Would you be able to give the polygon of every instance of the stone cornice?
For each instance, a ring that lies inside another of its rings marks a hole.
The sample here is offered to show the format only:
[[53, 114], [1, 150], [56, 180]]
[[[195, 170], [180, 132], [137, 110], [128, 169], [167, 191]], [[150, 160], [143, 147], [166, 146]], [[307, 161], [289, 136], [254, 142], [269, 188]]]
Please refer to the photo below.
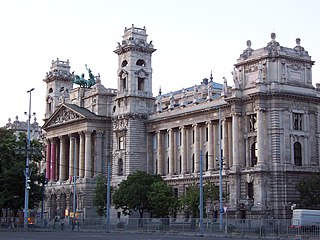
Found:
[[139, 52], [152, 54], [152, 53], [156, 51], [156, 49], [152, 48], [145, 47], [136, 45], [129, 45], [125, 46], [115, 50], [114, 52], [119, 55], [123, 54], [130, 51], [135, 51]]

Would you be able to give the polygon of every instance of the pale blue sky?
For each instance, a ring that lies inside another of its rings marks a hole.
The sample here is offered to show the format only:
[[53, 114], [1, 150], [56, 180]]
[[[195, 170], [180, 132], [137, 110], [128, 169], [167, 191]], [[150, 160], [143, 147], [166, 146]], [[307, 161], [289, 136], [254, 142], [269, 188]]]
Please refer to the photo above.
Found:
[[301, 38], [301, 44], [309, 53], [316, 62], [313, 68], [313, 84], [320, 82], [320, 26], [319, 1], [273, 0], [266, 1], [250, 0], [196, 0], [70, 0], [1, 0], [0, 5], [0, 61], [2, 92], [0, 96], [1, 107], [0, 126], [4, 126], [10, 116], [13, 121], [18, 114], [20, 120], [28, 119], [22, 114], [28, 110], [28, 95], [26, 91], [34, 87], [32, 94], [32, 112], [36, 112], [40, 122], [43, 117], [45, 106], [45, 84], [42, 80], [50, 68], [52, 59], [70, 60], [71, 70], [77, 74], [86, 73], [85, 63], [91, 68], [94, 74], [100, 73], [102, 82], [107, 87], [117, 88], [117, 56], [113, 51], [122, 39], [124, 28], [133, 24], [138, 27], [146, 27], [149, 41], [152, 40], [157, 51], [153, 54], [153, 95], [157, 96], [160, 85], [164, 93], [198, 84], [213, 71], [213, 80], [222, 84], [222, 76], [226, 77], [231, 86], [231, 71], [239, 56], [246, 47], [246, 40], [251, 40], [253, 49], [265, 47], [270, 40], [270, 34], [274, 31], [277, 35], [276, 40], [284, 47], [294, 47], [296, 37]]

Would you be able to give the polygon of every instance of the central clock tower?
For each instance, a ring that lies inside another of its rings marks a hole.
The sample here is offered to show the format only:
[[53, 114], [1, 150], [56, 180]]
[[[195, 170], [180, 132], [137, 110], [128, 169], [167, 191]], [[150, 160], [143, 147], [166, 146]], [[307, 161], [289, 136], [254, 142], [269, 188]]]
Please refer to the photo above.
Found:
[[154, 98], [152, 92], [152, 78], [151, 57], [153, 52], [157, 50], [153, 46], [152, 41], [147, 42], [146, 28], [138, 28], [133, 26], [124, 30], [122, 42], [118, 44], [117, 48], [114, 52], [118, 55], [118, 71], [117, 76], [118, 80], [117, 95], [114, 102], [113, 111], [113, 148], [112, 179], [121, 181], [122, 178], [138, 170], [147, 170], [147, 141], [146, 136], [147, 132], [145, 123], [148, 116], [153, 111], [154, 105]]

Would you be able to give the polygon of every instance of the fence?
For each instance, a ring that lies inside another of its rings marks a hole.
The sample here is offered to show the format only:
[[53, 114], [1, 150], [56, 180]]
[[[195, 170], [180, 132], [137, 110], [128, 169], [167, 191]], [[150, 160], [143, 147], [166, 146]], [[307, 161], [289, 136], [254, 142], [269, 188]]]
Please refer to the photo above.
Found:
[[[313, 239], [320, 239], [320, 224], [318, 225], [302, 228], [291, 227], [291, 219], [225, 219], [223, 223], [222, 230], [220, 230], [220, 226], [219, 219], [203, 219], [203, 229], [200, 228], [199, 219], [171, 219], [164, 218], [160, 219], [152, 218], [136, 219], [138, 218], [110, 219], [110, 223], [108, 227], [106, 225], [106, 218], [101, 218], [79, 219], [73, 222], [71, 218], [60, 219], [56, 221], [38, 218], [29, 228], [35, 228], [50, 231], [115, 231], [148, 232], [154, 232], [197, 235], [198, 234], [218, 236], [253, 237], [268, 237], [292, 239], [300, 239], [304, 238]], [[1, 218], [1, 227], [11, 229], [22, 229], [23, 226], [16, 224], [15, 219]]]

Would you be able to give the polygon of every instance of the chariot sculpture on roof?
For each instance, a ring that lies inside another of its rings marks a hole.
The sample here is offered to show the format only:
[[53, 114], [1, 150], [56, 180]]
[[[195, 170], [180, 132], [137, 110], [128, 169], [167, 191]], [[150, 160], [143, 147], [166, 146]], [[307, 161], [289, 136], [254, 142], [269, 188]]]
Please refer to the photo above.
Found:
[[87, 67], [87, 64], [85, 64], [85, 66], [87, 70], [89, 75], [89, 79], [87, 81], [85, 78], [85, 74], [83, 73], [82, 72], [81, 76], [73, 74], [73, 83], [80, 85], [80, 87], [90, 88], [95, 84], [96, 84], [95, 76], [93, 74], [91, 69]]

